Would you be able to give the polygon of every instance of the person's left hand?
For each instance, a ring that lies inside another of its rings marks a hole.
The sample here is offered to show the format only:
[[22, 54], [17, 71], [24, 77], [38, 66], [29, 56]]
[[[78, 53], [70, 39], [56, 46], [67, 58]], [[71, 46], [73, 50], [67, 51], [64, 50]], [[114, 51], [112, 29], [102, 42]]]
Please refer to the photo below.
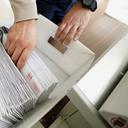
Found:
[[36, 45], [36, 21], [34, 20], [25, 20], [27, 21], [22, 21], [14, 24], [11, 28], [8, 34], [6, 43], [5, 44], [5, 48], [7, 52], [10, 56], [12, 60], [16, 65], [19, 69], [22, 69], [23, 67], [26, 63], [32, 51]]
[[88, 24], [89, 20], [90, 20], [91, 12], [89, 9], [83, 8], [80, 2], [77, 2], [65, 16], [57, 31], [55, 35], [55, 40], [56, 40], [64, 44], [68, 44], [69, 43], [73, 40], [75, 40], [79, 39], [80, 35], [81, 35], [85, 28]]

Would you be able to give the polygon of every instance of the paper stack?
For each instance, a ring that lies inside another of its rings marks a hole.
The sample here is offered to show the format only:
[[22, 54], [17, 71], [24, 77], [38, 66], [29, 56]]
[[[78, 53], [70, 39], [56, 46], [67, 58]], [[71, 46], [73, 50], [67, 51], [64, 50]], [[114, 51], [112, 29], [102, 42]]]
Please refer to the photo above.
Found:
[[27, 63], [24, 67], [21, 72], [24, 77], [29, 84], [30, 87], [33, 91], [37, 98], [37, 101], [38, 103], [44, 100], [45, 100], [55, 87], [57, 85], [58, 81], [56, 77], [54, 75], [48, 68], [42, 60], [37, 54], [34, 50], [30, 57]]
[[36, 53], [37, 52], [33, 52], [27, 63], [21, 71], [19, 71], [13, 63], [9, 56], [7, 54], [1, 42], [0, 44], [0, 128], [7, 128], [11, 126], [15, 123], [22, 119], [23, 119], [23, 115], [28, 111], [35, 107], [36, 103], [40, 102], [43, 100], [45, 100], [58, 83], [57, 79], [54, 75], [48, 68], [43, 61]]

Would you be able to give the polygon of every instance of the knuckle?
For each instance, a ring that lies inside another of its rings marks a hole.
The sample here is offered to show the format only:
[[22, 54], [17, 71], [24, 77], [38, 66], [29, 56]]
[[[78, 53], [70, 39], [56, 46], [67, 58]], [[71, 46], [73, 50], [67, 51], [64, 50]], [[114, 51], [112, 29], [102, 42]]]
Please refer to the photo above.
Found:
[[25, 60], [23, 59], [22, 59], [17, 63], [17, 67], [21, 69], [25, 64]]
[[62, 34], [64, 36], [68, 35], [66, 34], [68, 33], [64, 30]]
[[17, 53], [13, 55], [12, 60], [15, 61], [17, 60], [17, 57], [18, 59], [20, 54]]
[[17, 40], [16, 41], [17, 45], [20, 45], [22, 48], [25, 44], [25, 43], [24, 39], [20, 38]]
[[13, 58], [12, 56], [12, 61], [15, 62], [17, 61], [17, 57], [15, 55]]
[[63, 42], [63, 38], [62, 37], [57, 40], [59, 43]]
[[21, 55], [22, 57], [18, 59], [17, 67], [20, 69], [24, 66], [27, 60], [26, 56], [23, 56], [23, 54]]
[[21, 64], [25, 64], [26, 60], [26, 57], [22, 57], [22, 59], [20, 61]]
[[14, 49], [13, 48], [9, 48], [7, 51], [9, 55], [12, 55], [14, 51]]
[[66, 25], [70, 24], [71, 20], [71, 18], [69, 17], [65, 17], [63, 23], [68, 24]]
[[13, 51], [12, 50], [8, 50], [8, 54], [11, 55], [13, 54]]
[[13, 42], [14, 38], [12, 35], [10, 35], [7, 37], [7, 41]]
[[71, 32], [68, 36], [68, 38], [70, 41], [73, 37], [73, 34]]
[[7, 41], [8, 41], [12, 42], [13, 38], [10, 36], [8, 36]]
[[63, 25], [59, 25], [61, 26], [58, 28], [58, 30], [60, 33], [63, 29]]
[[72, 37], [68, 36], [66, 40], [68, 42], [70, 42], [72, 39]]
[[72, 37], [75, 32], [75, 30], [71, 30], [73, 31], [70, 31], [69, 36]]
[[61, 25], [58, 29], [59, 32], [62, 31], [62, 27]]
[[70, 23], [68, 23], [67, 26], [67, 28], [71, 28], [73, 25]]

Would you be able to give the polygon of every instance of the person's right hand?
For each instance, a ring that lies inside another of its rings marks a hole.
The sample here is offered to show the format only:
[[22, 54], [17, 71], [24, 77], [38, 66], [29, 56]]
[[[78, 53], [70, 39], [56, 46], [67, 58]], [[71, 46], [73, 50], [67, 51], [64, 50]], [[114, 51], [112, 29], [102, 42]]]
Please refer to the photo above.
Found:
[[67, 45], [68, 44], [73, 40], [78, 40], [80, 37], [83, 31], [84, 31], [88, 24], [89, 23], [92, 12], [87, 8], [83, 8], [80, 2], [77, 2], [69, 11], [65, 16], [62, 22], [58, 28], [58, 29], [55, 35], [55, 40], [57, 40], [57, 41]]
[[36, 45], [36, 21], [34, 20], [28, 20], [26, 21], [22, 21], [14, 24], [11, 28], [8, 34], [6, 43], [5, 44], [5, 48], [7, 52], [10, 56], [12, 60], [17, 66], [21, 70], [27, 61], [33, 49]]

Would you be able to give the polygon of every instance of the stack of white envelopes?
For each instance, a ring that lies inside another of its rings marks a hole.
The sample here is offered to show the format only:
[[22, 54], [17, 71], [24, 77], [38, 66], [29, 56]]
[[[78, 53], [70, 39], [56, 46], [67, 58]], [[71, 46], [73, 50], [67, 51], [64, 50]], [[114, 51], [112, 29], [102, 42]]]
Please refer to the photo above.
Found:
[[21, 72], [25, 79], [28, 83], [30, 87], [33, 91], [36, 96], [37, 100], [38, 103], [46, 99], [48, 96], [53, 90], [57, 84], [58, 82], [57, 78], [55, 76], [49, 69], [43, 61], [34, 50], [30, 57], [27, 63], [21, 71]]
[[0, 42], [0, 128], [7, 128], [23, 118], [24, 113], [25, 113], [33, 108], [36, 104], [36, 103], [46, 99], [51, 92], [55, 87], [58, 82], [56, 78], [52, 72], [51, 72], [40, 58], [36, 53], [37, 52], [33, 52], [27, 63], [24, 67], [21, 72], [18, 70], [9, 57], [4, 49], [3, 45]]

